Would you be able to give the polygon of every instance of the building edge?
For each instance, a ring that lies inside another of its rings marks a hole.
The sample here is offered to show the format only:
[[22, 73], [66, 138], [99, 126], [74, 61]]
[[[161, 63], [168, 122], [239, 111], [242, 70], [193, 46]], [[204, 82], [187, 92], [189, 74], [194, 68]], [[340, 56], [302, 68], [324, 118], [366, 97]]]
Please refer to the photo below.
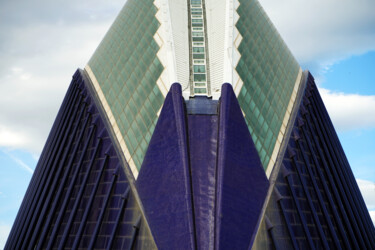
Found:
[[[257, 225], [257, 233], [253, 235], [252, 242], [254, 242], [259, 232], [259, 228], [261, 223], [265, 220], [264, 216], [273, 192], [274, 192], [274, 188], [276, 183], [276, 179], [279, 173], [284, 156], [287, 148], [288, 142], [292, 132], [294, 123], [297, 117], [298, 112], [302, 101], [308, 80], [308, 77], [310, 73], [308, 70], [304, 70], [300, 79], [301, 79], [298, 90], [294, 105], [291, 113], [289, 119], [282, 142], [281, 142], [279, 151], [278, 151], [276, 160], [273, 166], [271, 166], [271, 170], [266, 172], [269, 182], [269, 187]], [[248, 247], [251, 248], [251, 246]]]
[[[133, 194], [138, 203], [141, 212], [145, 222], [148, 228], [150, 228], [146, 219], [143, 206], [136, 187], [136, 178], [132, 169], [129, 165], [125, 156], [122, 150], [123, 150], [112, 126], [110, 126], [110, 122], [106, 112], [99, 98], [98, 94], [95, 90], [95, 88], [91, 79], [87, 73], [86, 69], [81, 71], [81, 75], [82, 74], [86, 81], [86, 88], [90, 91], [91, 95], [97, 97], [92, 99], [95, 103], [98, 110], [101, 115], [102, 119], [106, 121], [104, 123], [109, 134], [111, 138], [112, 143], [115, 144], [115, 149], [122, 163], [122, 167], [130, 185]], [[152, 236], [152, 230], [151, 233]]]
[[[111, 130], [98, 102], [88, 79], [83, 70], [77, 69], [55, 121], [42, 155], [39, 161], [6, 244], [5, 249], [50, 248], [57, 244], [59, 248], [69, 247], [76, 248], [81, 244], [85, 247], [94, 247], [98, 244], [104, 244], [108, 247], [122, 248], [126, 246], [145, 247], [155, 249], [156, 245], [144, 215], [142, 206], [134, 186], [134, 179], [129, 173], [128, 165], [117, 149]], [[88, 241], [84, 233], [85, 228], [93, 234]], [[74, 223], [79, 223], [79, 228], [72, 229]], [[117, 219], [108, 221], [109, 214]], [[115, 205], [117, 202], [122, 203], [119, 207]], [[96, 207], [92, 211], [94, 202]]]

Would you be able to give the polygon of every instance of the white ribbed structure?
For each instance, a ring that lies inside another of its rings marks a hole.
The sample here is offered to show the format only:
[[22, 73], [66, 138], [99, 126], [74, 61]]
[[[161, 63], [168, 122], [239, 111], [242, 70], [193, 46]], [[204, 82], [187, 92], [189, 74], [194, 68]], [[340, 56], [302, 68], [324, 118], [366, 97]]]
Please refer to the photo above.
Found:
[[[238, 50], [238, 48], [242, 40], [242, 36], [241, 35], [236, 27], [236, 24], [240, 18], [237, 12], [237, 10], [240, 4], [238, 0], [233, 0], [233, 5], [234, 11], [232, 12], [233, 14], [233, 35], [232, 33], [233, 41], [233, 48], [230, 50], [232, 51], [231, 58], [230, 62], [232, 63], [233, 72], [232, 77], [232, 82], [234, 90], [237, 96], [238, 96], [241, 89], [243, 85], [243, 82], [236, 70], [236, 67], [240, 59], [241, 55]], [[224, 77], [224, 81], [226, 81], [227, 77]]]
[[[204, 13], [206, 20], [207, 30], [205, 30], [207, 39], [209, 64], [208, 64], [210, 80], [211, 92], [213, 99], [217, 99], [220, 97], [221, 85], [226, 82], [232, 84], [237, 96], [243, 84], [235, 69], [240, 58], [240, 55], [237, 49], [242, 39], [235, 25], [239, 18], [236, 10], [239, 5], [238, 0], [205, 0], [206, 12]], [[160, 47], [157, 56], [165, 68], [157, 83], [164, 96], [174, 82], [178, 82], [182, 85], [184, 98], [188, 99], [190, 95], [190, 72], [189, 23], [188, 2], [185, 0], [155, 0], [154, 3], [158, 10], [156, 17], [161, 24], [154, 38]]]
[[160, 47], [160, 49], [157, 54], [160, 61], [164, 67], [164, 71], [162, 73], [160, 77], [157, 81], [158, 86], [164, 96], [168, 93], [171, 83], [177, 81], [177, 73], [175, 56], [174, 43], [172, 35], [172, 27], [169, 9], [169, 5], [168, 0], [155, 0], [154, 5], [158, 8], [158, 12], [156, 13], [156, 17], [160, 23], [160, 27], [159, 28], [154, 36], [155, 41], [157, 42]]
[[164, 96], [166, 95], [171, 85], [175, 82], [179, 82], [182, 86], [184, 94], [188, 97], [190, 93], [189, 86], [189, 39], [187, 30], [188, 24], [188, 12], [186, 0], [176, 0], [172, 1], [166, 0], [155, 0], [154, 4], [158, 9], [156, 17], [160, 23], [160, 26], [157, 32], [153, 37], [160, 47], [160, 49], [157, 55], [164, 67], [164, 70], [157, 83]]
[[177, 72], [177, 80], [182, 86], [183, 94], [187, 99], [190, 93], [189, 86], [189, 37], [187, 29], [188, 23], [188, 17], [187, 0], [165, 0], [169, 2], [170, 13], [170, 17], [172, 25], [172, 34], [174, 42], [174, 47], [175, 61]]
[[238, 95], [240, 87], [239, 89], [237, 85], [242, 86], [242, 82], [235, 69], [240, 58], [240, 55], [237, 49], [242, 39], [235, 25], [239, 18], [239, 17], [236, 11], [239, 5], [238, 0], [205, 0], [206, 4], [206, 14], [208, 30], [209, 58], [210, 71], [212, 95], [214, 99], [219, 99], [221, 86], [224, 82], [232, 84], [235, 90], [237, 89], [236, 94]]
[[228, 28], [227, 18], [228, 14], [226, 3], [231, 1], [221, 0], [206, 0], [206, 9], [207, 31], [208, 48], [209, 56], [210, 79], [212, 94], [214, 99], [218, 99], [220, 96], [221, 86], [224, 82], [224, 74], [229, 71], [232, 71], [231, 68], [224, 68], [224, 61], [227, 59], [226, 56], [225, 46], [227, 38], [226, 35]]

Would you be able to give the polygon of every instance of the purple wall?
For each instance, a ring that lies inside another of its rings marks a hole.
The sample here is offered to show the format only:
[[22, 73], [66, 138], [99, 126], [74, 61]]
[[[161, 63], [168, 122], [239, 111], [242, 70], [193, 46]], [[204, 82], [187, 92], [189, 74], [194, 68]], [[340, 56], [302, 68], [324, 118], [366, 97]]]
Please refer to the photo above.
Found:
[[145, 210], [146, 216], [157, 245], [162, 249], [228, 249], [246, 249], [250, 244], [256, 229], [262, 207], [269, 185], [236, 98], [230, 85], [224, 84], [220, 104], [207, 98], [196, 98], [188, 101], [187, 110], [181, 94], [181, 88], [179, 84], [174, 84], [167, 96], [142, 166], [137, 182], [137, 188]]

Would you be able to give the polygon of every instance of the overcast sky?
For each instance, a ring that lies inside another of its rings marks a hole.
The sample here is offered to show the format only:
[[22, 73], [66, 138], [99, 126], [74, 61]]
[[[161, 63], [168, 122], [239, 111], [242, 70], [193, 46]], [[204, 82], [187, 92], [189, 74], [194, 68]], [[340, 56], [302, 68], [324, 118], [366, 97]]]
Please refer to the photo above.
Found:
[[26, 149], [38, 155], [41, 150], [49, 130], [64, 96], [72, 75], [78, 67], [83, 68], [121, 8], [124, 1], [100, 1], [96, 0], [84, 1], [77, 1], [57, 0], [52, 1], [36, 0], [27, 1], [23, 0], [14, 0], [10, 1], [0, 1], [0, 95], [0, 146], [9, 146]]
[[[125, 0], [83, 0], [79, 1], [65, 0], [16, 0], [8, 1], [2, 0], [0, 6], [0, 182], [9, 175], [10, 168], [24, 174], [18, 174], [18, 181], [27, 182], [31, 175], [73, 74], [78, 67], [83, 68], [124, 4]], [[352, 82], [345, 85], [328, 81], [333, 71], [353, 58], [357, 58], [356, 67], [374, 67], [372, 57], [365, 61], [364, 56], [375, 50], [375, 0], [259, 0], [297, 59], [304, 69], [309, 69], [315, 77], [321, 89], [321, 93], [338, 132], [345, 139], [350, 137], [355, 142], [354, 133], [370, 138], [375, 142], [375, 91], [373, 82]], [[346, 150], [355, 173], [369, 173], [367, 180], [365, 174], [356, 176], [366, 199], [369, 208], [375, 210], [375, 176], [374, 165], [367, 165], [358, 159], [370, 158], [374, 147], [368, 146], [368, 155], [363, 156], [355, 151]], [[1, 207], [7, 196], [7, 186], [0, 185], [0, 250], [12, 223], [1, 219], [5, 212]], [[17, 198], [18, 207], [25, 190]], [[13, 206], [5, 211], [18, 209]], [[347, 145], [353, 144], [348, 140]]]

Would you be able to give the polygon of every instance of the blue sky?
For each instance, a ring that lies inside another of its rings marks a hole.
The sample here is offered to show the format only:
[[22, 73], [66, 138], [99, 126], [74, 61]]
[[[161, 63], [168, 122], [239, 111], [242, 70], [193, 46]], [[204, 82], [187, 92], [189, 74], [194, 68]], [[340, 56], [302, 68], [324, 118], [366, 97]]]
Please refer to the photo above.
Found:
[[[352, 169], [357, 178], [370, 181], [375, 182], [375, 129], [372, 124], [371, 117], [370, 120], [366, 120], [365, 115], [371, 115], [371, 110], [374, 110], [375, 98], [375, 80], [371, 77], [371, 73], [375, 65], [375, 50], [361, 55], [350, 57], [331, 66], [328, 70], [323, 73], [323, 80], [319, 86], [324, 89], [321, 93], [323, 97], [328, 98], [326, 105], [330, 112], [346, 154], [352, 166]], [[353, 107], [353, 111], [348, 106], [341, 110], [335, 106], [347, 100], [351, 100], [349, 106]], [[354, 121], [347, 121], [348, 115]], [[358, 113], [352, 116], [350, 112], [354, 112]], [[327, 97], [327, 95], [334, 95], [334, 97]]]
[[[0, 1], [0, 89], [0, 249], [2, 249], [48, 134], [71, 79], [72, 75], [78, 67], [83, 68], [126, 0], [84, 0], [80, 1], [64, 0], [47, 1], [43, 0], [14, 0], [12, 1]], [[314, 0], [259, 0], [303, 68], [311, 71], [318, 83], [321, 93], [341, 140], [343, 146], [371, 214], [375, 220], [375, 86], [372, 74], [375, 64], [375, 0]]]

